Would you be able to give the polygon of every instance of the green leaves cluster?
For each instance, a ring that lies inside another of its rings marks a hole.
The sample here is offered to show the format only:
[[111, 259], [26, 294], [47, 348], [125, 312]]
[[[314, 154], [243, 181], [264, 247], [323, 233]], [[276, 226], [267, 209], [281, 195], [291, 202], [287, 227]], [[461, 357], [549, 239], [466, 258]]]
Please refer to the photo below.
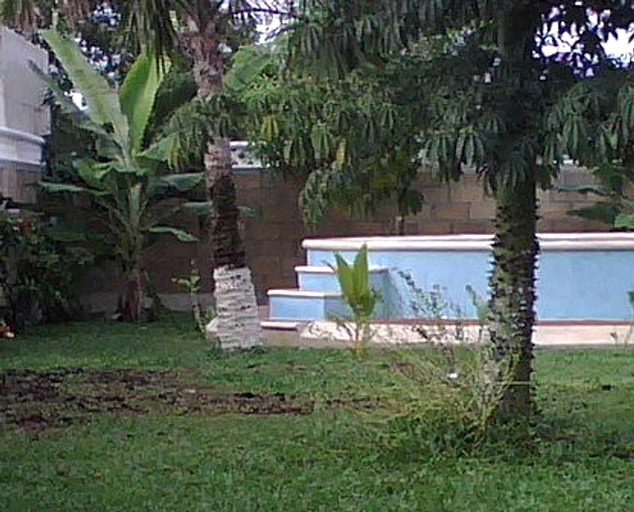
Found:
[[154, 106], [154, 99], [164, 74], [169, 68], [169, 62], [160, 63], [148, 54], [140, 55], [129, 71], [118, 93], [90, 66], [74, 43], [53, 30], [45, 30], [42, 35], [53, 49], [86, 101], [88, 110], [80, 112], [41, 70], [34, 69], [53, 88], [57, 99], [80, 128], [91, 133], [96, 139], [97, 157], [80, 159], [73, 162], [81, 184], [46, 183], [41, 184], [47, 191], [57, 193], [64, 192], [86, 194], [107, 213], [103, 223], [114, 233], [124, 237], [135, 231], [171, 233], [185, 241], [193, 241], [193, 237], [181, 231], [156, 224], [176, 212], [186, 200], [172, 202], [171, 206], [155, 203], [168, 198], [171, 193], [184, 193], [203, 181], [200, 173], [180, 174], [165, 174], [165, 166], [173, 139], [164, 137], [145, 149], [143, 140]]
[[566, 155], [592, 170], [596, 179], [596, 184], [570, 187], [564, 189], [595, 195], [600, 198], [597, 204], [571, 212], [582, 217], [605, 222], [618, 229], [634, 230], [634, 202], [631, 196], [631, 187], [634, 182], [634, 77], [628, 69], [617, 68], [605, 69], [599, 77], [579, 81], [554, 105], [547, 118], [547, 126], [549, 130], [547, 149], [544, 158], [561, 162]]
[[601, 221], [617, 229], [634, 230], [634, 201], [631, 195], [631, 188], [634, 183], [634, 168], [630, 166], [624, 166], [616, 162], [598, 165], [593, 171], [598, 183], [573, 186], [561, 187], [565, 191], [572, 191], [590, 195], [598, 199], [595, 204], [573, 210], [570, 213], [586, 219]]
[[[354, 75], [368, 77], [367, 69], [386, 77], [395, 66], [401, 72], [392, 76], [390, 97], [409, 93], [409, 106], [413, 110], [406, 137], [417, 137], [424, 161], [438, 170], [441, 179], [457, 180], [466, 169], [475, 168], [494, 192], [514, 185], [528, 176], [536, 175], [539, 183], [548, 186], [564, 156], [606, 158], [629, 138], [632, 105], [630, 89], [614, 78], [616, 66], [607, 59], [600, 43], [631, 24], [632, 8], [625, 2], [562, 2], [555, 11], [549, 4], [481, 1], [385, 2], [328, 2], [308, 1], [303, 4], [307, 17], [296, 22], [290, 41], [292, 65], [303, 70], [316, 80], [338, 78], [341, 85]], [[543, 32], [545, 25], [562, 33], [578, 26], [579, 44], [552, 57], [543, 56], [542, 47], [553, 44]], [[311, 192], [328, 187], [334, 173], [326, 171]], [[588, 9], [610, 14], [601, 17], [601, 24], [587, 23]], [[599, 127], [597, 110], [619, 112]], [[370, 145], [376, 123], [364, 125]], [[578, 89], [593, 89], [595, 97], [582, 92]], [[395, 119], [409, 119], [399, 111]], [[609, 98], [615, 101], [611, 109]]]
[[73, 247], [59, 241], [60, 233], [33, 214], [23, 217], [19, 217], [5, 211], [0, 211], [0, 293], [2, 304], [2, 319], [15, 329], [21, 329], [24, 325], [37, 323], [41, 321], [65, 321], [73, 317], [79, 309], [77, 300], [72, 291], [79, 271], [92, 261], [92, 255], [84, 248], [77, 246]]
[[344, 301], [350, 308], [352, 312], [353, 328], [348, 325], [345, 318], [336, 318], [338, 325], [347, 331], [353, 344], [354, 351], [359, 356], [364, 349], [372, 336], [369, 322], [374, 313], [379, 297], [377, 292], [370, 286], [367, 243], [362, 245], [351, 266], [339, 253], [334, 254], [336, 264], [331, 266], [338, 280]]
[[378, 296], [376, 291], [370, 287], [368, 256], [368, 249], [365, 243], [356, 255], [352, 264], [350, 264], [339, 254], [335, 254], [336, 265], [330, 265], [335, 272], [346, 304], [350, 307], [353, 313], [355, 321], [360, 322], [367, 322], [372, 316], [376, 307]]
[[546, 119], [546, 127], [549, 131], [544, 159], [560, 162], [564, 154], [591, 168], [610, 162], [619, 162], [628, 167], [634, 163], [633, 151], [634, 135], [634, 78], [631, 72], [625, 69], [614, 68], [605, 70], [599, 77], [577, 81], [553, 106]]
[[300, 176], [306, 180], [300, 199], [304, 220], [316, 225], [333, 206], [344, 206], [349, 212], [369, 215], [375, 212], [379, 205], [391, 199], [395, 200], [402, 215], [419, 211], [423, 198], [411, 187], [417, 168], [417, 144], [411, 136], [417, 111], [409, 96], [418, 92], [412, 86], [406, 95], [398, 82], [408, 80], [396, 66], [385, 71], [366, 67], [341, 79], [317, 77], [299, 73], [289, 74], [285, 71], [261, 77], [240, 93], [240, 99], [245, 105], [249, 138], [255, 141], [259, 153], [265, 163], [285, 175]]

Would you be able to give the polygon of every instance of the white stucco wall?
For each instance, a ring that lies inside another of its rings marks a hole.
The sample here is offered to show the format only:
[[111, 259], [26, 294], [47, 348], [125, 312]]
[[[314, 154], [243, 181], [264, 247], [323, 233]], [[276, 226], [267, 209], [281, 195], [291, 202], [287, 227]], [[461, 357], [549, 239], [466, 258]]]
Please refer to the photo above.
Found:
[[28, 186], [38, 181], [42, 146], [44, 142], [42, 136], [49, 132], [49, 110], [41, 105], [46, 87], [29, 67], [29, 61], [33, 61], [42, 69], [46, 70], [48, 66], [48, 57], [45, 51], [33, 45], [17, 33], [5, 27], [0, 27], [0, 191], [5, 196], [12, 197], [15, 201], [24, 202], [33, 200], [33, 187]]

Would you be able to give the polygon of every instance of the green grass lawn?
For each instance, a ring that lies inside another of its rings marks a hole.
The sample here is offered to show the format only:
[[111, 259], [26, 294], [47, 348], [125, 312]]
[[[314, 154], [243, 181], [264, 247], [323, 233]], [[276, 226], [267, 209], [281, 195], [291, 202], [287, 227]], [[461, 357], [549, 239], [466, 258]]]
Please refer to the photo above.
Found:
[[89, 420], [47, 429], [21, 429], [7, 423], [0, 425], [0, 511], [204, 510], [358, 511], [634, 511], [634, 350], [621, 348], [582, 350], [538, 350], [535, 366], [538, 398], [545, 427], [529, 452], [503, 448], [469, 456], [437, 457], [417, 448], [417, 438], [393, 435], [387, 427], [367, 426], [371, 412], [357, 413], [350, 405], [354, 399], [390, 385], [392, 376], [380, 349], [358, 361], [348, 350], [269, 349], [237, 354], [220, 354], [195, 334], [181, 317], [146, 326], [93, 322], [40, 328], [0, 344], [0, 373], [9, 370], [50, 370], [79, 367], [97, 372], [115, 370], [174, 370], [185, 385], [220, 393], [240, 393], [329, 403], [340, 399], [340, 407], [317, 407], [309, 414], [253, 414], [204, 410], [150, 408], [146, 413], [99, 413], [86, 416]]

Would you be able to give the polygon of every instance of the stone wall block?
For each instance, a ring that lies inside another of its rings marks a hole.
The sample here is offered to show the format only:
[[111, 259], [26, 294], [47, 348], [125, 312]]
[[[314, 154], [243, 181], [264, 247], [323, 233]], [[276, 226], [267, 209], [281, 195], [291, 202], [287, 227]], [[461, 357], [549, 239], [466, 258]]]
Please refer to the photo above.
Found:
[[495, 201], [491, 198], [484, 197], [483, 199], [470, 203], [469, 217], [473, 220], [491, 220], [495, 215]]
[[470, 203], [466, 202], [453, 202], [449, 203], [442, 203], [435, 206], [434, 217], [437, 220], [457, 220], [468, 219], [470, 214]]

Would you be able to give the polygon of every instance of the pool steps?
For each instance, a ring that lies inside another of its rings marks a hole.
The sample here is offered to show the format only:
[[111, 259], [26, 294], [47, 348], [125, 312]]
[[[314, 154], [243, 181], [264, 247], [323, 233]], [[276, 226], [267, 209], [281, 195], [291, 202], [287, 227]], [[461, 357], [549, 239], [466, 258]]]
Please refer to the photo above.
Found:
[[[325, 263], [324, 265], [306, 265], [294, 267], [297, 277], [298, 289], [272, 289], [267, 292], [269, 301], [269, 320], [262, 325], [268, 328], [275, 328], [276, 322], [280, 323], [280, 329], [286, 321], [289, 329], [294, 327], [293, 321], [325, 320], [335, 317], [349, 317], [351, 312], [344, 302], [335, 271]], [[370, 265], [369, 270], [371, 287], [381, 296], [386, 293], [386, 281], [388, 270], [385, 266]], [[383, 307], [380, 303], [377, 307], [376, 315], [380, 316], [383, 312]]]

